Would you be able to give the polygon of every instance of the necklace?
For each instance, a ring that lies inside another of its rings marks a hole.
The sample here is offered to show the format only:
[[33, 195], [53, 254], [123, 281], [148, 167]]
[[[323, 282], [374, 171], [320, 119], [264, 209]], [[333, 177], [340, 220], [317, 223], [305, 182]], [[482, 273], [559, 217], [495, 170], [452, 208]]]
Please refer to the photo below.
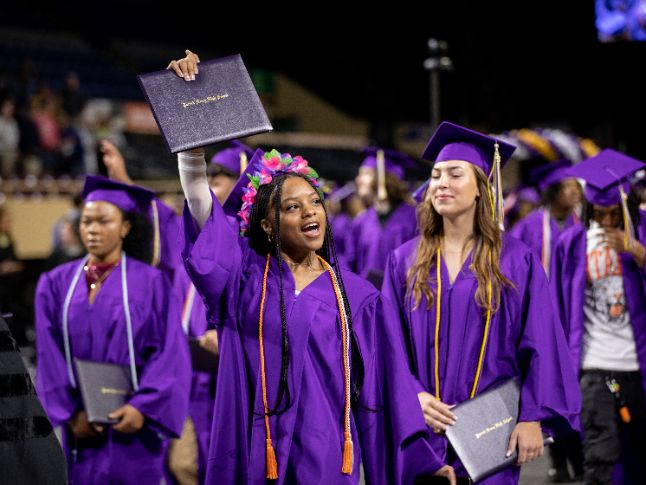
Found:
[[118, 260], [117, 262], [106, 264], [92, 264], [88, 263], [83, 266], [87, 282], [89, 286], [90, 290], [96, 290], [107, 278], [118, 264]]
[[307, 268], [308, 272], [313, 272], [315, 271], [312, 265], [311, 257], [308, 257], [308, 260], [304, 262], [300, 263], [296, 263], [287, 259], [285, 259], [285, 260], [292, 271], [294, 271], [299, 267], [303, 266]]

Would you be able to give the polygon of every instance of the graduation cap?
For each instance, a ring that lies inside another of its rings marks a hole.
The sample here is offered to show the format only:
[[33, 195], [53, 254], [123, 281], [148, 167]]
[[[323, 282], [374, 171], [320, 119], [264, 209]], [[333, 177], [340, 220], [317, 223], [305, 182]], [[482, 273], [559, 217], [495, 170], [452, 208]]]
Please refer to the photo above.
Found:
[[502, 185], [500, 171], [504, 165], [510, 158], [517, 147], [473, 130], [445, 121], [439, 125], [422, 154], [422, 158], [435, 163], [453, 160], [465, 161], [479, 167], [490, 179], [494, 189], [494, 193], [490, 195], [494, 216], [500, 228], [504, 228], [503, 218], [504, 220]]
[[594, 157], [586, 159], [570, 170], [571, 175], [585, 180], [584, 195], [590, 203], [606, 207], [618, 204], [622, 207], [625, 234], [624, 241], [627, 248], [634, 237], [634, 232], [627, 204], [627, 195], [630, 191], [629, 177], [646, 166], [643, 162], [611, 149], [605, 149]]
[[231, 146], [218, 152], [211, 158], [210, 162], [223, 168], [237, 175], [243, 172], [246, 168], [248, 164], [248, 160], [253, 156], [254, 152], [251, 148], [236, 140], [230, 142]]
[[589, 202], [605, 207], [621, 203], [623, 191], [626, 195], [630, 192], [630, 176], [641, 169], [646, 168], [646, 164], [622, 153], [611, 149], [605, 149], [595, 156], [585, 160], [570, 169], [570, 175], [585, 180], [584, 195]]
[[536, 205], [540, 204], [540, 196], [536, 189], [532, 187], [523, 187], [518, 190], [517, 195], [517, 200], [529, 202]]
[[329, 195], [328, 199], [341, 202], [352, 196], [356, 191], [356, 186], [354, 182], [349, 182], [347, 183], [332, 190], [332, 191]]
[[561, 159], [557, 161], [537, 166], [531, 170], [529, 176], [531, 181], [537, 185], [539, 190], [543, 192], [550, 186], [560, 182], [565, 179], [573, 177], [570, 173], [570, 169], [572, 165], [570, 161], [565, 159]]
[[108, 202], [118, 207], [125, 212], [131, 212], [135, 211], [147, 214], [154, 196], [154, 193], [142, 187], [122, 183], [103, 177], [90, 175], [86, 177], [82, 193], [85, 202], [98, 201]]
[[265, 152], [261, 149], [257, 149], [253, 154], [246, 167], [240, 175], [236, 183], [223, 204], [223, 209], [226, 214], [235, 218], [243, 203], [242, 198], [244, 194], [244, 188], [246, 188], [249, 182], [249, 176], [260, 169], [260, 162]]
[[386, 178], [386, 173], [389, 173], [402, 181], [406, 169], [414, 168], [415, 164], [409, 156], [396, 150], [373, 147], [369, 147], [364, 150], [365, 157], [362, 163], [361, 167], [376, 169], [377, 175], [377, 198], [382, 201], [387, 199]]
[[374, 147], [369, 147], [364, 150], [365, 157], [360, 167], [372, 168], [378, 170], [379, 168], [378, 164], [380, 156], [383, 156], [383, 163], [385, 172], [390, 173], [399, 179], [403, 179], [406, 169], [412, 169], [416, 166], [411, 157], [404, 153], [390, 149], [385, 149]]

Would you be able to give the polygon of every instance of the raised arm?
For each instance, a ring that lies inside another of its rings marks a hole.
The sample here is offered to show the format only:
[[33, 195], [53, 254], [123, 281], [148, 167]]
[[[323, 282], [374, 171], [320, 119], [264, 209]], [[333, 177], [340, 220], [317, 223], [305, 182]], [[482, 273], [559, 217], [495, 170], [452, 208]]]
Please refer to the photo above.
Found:
[[178, 153], [178, 167], [181, 185], [188, 204], [189, 210], [201, 230], [204, 225], [212, 210], [212, 199], [206, 174], [206, 162], [203, 148], [191, 151]]
[[[178, 153], [178, 165], [180, 180], [191, 214], [201, 229], [211, 213], [212, 199], [206, 175], [206, 163], [203, 148], [199, 149]], [[172, 60], [166, 68], [172, 70], [187, 82], [194, 81], [199, 72], [198, 65], [200, 61], [199, 56], [186, 49], [186, 57], [178, 60]]]

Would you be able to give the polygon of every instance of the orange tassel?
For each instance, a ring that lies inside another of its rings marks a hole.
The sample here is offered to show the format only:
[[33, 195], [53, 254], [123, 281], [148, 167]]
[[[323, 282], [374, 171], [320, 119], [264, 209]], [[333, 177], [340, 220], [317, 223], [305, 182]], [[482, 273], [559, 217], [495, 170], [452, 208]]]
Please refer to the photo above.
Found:
[[354, 456], [353, 453], [353, 445], [350, 433], [345, 433], [345, 439], [343, 453], [342, 469], [342, 473], [350, 475], [352, 474]]
[[274, 480], [278, 478], [277, 467], [277, 462], [275, 452], [272, 443], [272, 439], [266, 439], [266, 479]]
[[627, 406], [626, 407], [625, 405], [620, 407], [619, 411], [620, 415], [621, 418], [624, 423], [630, 423], [631, 421], [631, 417], [630, 412]]

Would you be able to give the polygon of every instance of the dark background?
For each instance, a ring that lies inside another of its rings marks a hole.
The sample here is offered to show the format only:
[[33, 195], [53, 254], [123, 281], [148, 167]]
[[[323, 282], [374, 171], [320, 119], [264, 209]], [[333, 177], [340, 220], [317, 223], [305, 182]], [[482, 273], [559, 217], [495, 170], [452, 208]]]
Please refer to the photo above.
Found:
[[[219, 4], [205, 7], [183, 2], [162, 9], [159, 3], [120, 2], [79, 4], [75, 3], [14, 6], [2, 6], [1, 25], [80, 32], [99, 49], [112, 38], [142, 39], [226, 54], [240, 51], [249, 65], [282, 71], [349, 114], [370, 120], [378, 132], [396, 121], [429, 121], [429, 79], [421, 64], [428, 55], [426, 40], [431, 37], [447, 40], [455, 71], [442, 74], [442, 118], [462, 122], [494, 132], [538, 125], [566, 128], [582, 136], [591, 136], [601, 145], [622, 149], [637, 157], [646, 158], [646, 138], [643, 133], [646, 99], [643, 95], [646, 43], [599, 44], [594, 24], [594, 1], [545, 1], [537, 2], [426, 2], [407, 6], [401, 2], [351, 15], [350, 4], [307, 3], [287, 9], [274, 6], [259, 7], [241, 2], [239, 12], [224, 8]], [[168, 53], [178, 59], [184, 52]]]

